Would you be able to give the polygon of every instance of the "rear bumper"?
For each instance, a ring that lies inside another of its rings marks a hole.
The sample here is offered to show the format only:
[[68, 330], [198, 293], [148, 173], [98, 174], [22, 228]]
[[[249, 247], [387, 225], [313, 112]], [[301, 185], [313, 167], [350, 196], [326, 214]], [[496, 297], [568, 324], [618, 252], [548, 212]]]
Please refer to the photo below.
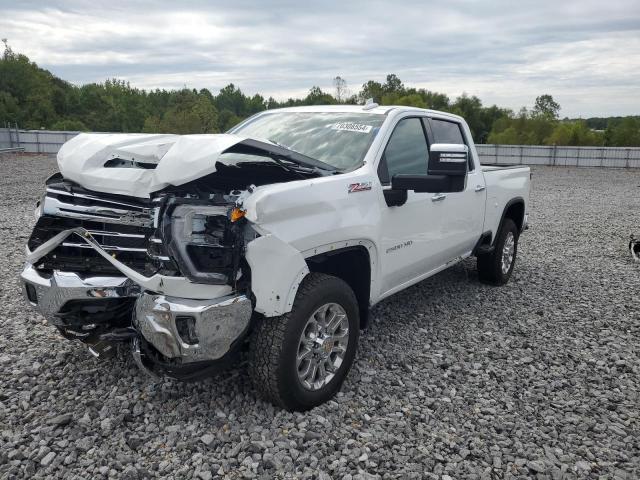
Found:
[[[244, 335], [248, 329], [253, 310], [252, 302], [244, 295], [228, 295], [210, 300], [195, 300], [141, 292], [141, 288], [127, 277], [96, 277], [82, 278], [77, 273], [55, 271], [49, 276], [42, 275], [31, 264], [27, 264], [21, 275], [23, 293], [27, 301], [51, 323], [64, 329], [66, 325], [61, 314], [70, 301], [124, 298], [136, 298], [135, 305], [130, 313], [131, 320], [137, 332], [163, 356], [167, 359], [184, 363], [213, 361], [222, 358]], [[91, 337], [92, 342], [103, 342], [107, 335]], [[86, 317], [87, 328], [94, 323], [89, 313]]]

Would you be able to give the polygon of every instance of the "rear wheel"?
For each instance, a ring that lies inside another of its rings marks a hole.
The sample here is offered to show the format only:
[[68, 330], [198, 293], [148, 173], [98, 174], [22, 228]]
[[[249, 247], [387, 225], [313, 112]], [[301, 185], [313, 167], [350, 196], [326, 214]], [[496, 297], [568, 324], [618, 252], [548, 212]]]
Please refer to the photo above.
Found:
[[337, 277], [318, 273], [311, 273], [305, 279], [299, 289], [291, 312], [278, 317], [260, 319], [253, 332], [250, 344], [249, 374], [257, 390], [269, 401], [288, 410], [306, 411], [331, 399], [340, 388], [354, 360], [359, 334], [359, 311], [355, 295], [347, 283]]
[[491, 253], [479, 255], [477, 258], [477, 265], [479, 278], [481, 282], [497, 285], [502, 285], [507, 283], [512, 273], [515, 263], [517, 253], [518, 235], [518, 230], [516, 224], [508, 218], [503, 221], [503, 224], [496, 241], [495, 248]]

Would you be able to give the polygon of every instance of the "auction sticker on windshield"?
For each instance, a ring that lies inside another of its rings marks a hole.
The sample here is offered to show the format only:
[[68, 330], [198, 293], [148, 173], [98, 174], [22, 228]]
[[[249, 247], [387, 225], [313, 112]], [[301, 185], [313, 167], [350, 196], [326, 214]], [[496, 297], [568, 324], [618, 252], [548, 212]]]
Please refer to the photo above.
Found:
[[371, 125], [360, 124], [351, 122], [342, 122], [331, 125], [332, 130], [347, 131], [365, 133], [369, 133], [372, 129]]

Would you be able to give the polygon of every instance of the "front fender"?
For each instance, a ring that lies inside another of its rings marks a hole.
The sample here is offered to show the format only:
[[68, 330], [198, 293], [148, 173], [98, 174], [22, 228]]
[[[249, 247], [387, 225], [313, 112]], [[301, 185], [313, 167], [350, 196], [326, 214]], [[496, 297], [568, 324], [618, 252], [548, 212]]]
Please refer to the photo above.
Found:
[[255, 310], [267, 317], [279, 316], [291, 311], [298, 288], [303, 279], [309, 272], [305, 259], [300, 252], [290, 245], [271, 234], [267, 234], [247, 243], [245, 258], [251, 270], [251, 288], [256, 300]]

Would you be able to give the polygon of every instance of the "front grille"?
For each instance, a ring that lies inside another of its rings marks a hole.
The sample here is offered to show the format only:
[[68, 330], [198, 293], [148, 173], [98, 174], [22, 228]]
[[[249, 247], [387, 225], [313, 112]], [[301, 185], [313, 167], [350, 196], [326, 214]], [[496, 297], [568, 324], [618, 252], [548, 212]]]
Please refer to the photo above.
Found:
[[[145, 275], [150, 275], [160, 270], [176, 268], [164, 252], [163, 246], [155, 241], [154, 210], [150, 200], [102, 194], [85, 190], [78, 187], [70, 188], [68, 182], [63, 182], [48, 186], [41, 215], [28, 242], [28, 247], [32, 251], [60, 232], [77, 227], [85, 228], [102, 247], [106, 251], [128, 266]], [[59, 246], [40, 260], [35, 266], [40, 271], [60, 270], [94, 274], [122, 274], [77, 235], [71, 235]], [[153, 248], [149, 249], [151, 243]]]

